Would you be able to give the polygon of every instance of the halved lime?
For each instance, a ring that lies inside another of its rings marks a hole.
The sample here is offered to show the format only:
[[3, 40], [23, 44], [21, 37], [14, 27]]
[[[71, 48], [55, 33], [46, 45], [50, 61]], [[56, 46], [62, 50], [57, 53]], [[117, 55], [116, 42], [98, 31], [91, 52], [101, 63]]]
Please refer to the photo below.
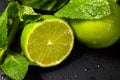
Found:
[[45, 20], [39, 22], [31, 23], [25, 26], [25, 27], [22, 32], [21, 39], [21, 45], [23, 52], [30, 61], [37, 63], [37, 65], [41, 66], [42, 67], [47, 67], [54, 66], [59, 64], [70, 54], [73, 47], [74, 41], [74, 37], [73, 32], [69, 25], [64, 20], [57, 18], [54, 17], [49, 15], [44, 15], [43, 17]]

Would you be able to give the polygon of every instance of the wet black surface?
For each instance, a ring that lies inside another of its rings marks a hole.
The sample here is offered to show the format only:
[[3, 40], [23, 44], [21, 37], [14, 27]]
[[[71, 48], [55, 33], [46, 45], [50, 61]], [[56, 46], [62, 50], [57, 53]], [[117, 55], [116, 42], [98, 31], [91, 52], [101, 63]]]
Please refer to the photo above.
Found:
[[[98, 50], [87, 48], [83, 46], [77, 41], [75, 39], [75, 43], [73, 51], [72, 50], [71, 54], [64, 62], [57, 66], [49, 68], [42, 68], [33, 66], [29, 66], [29, 69], [24, 80], [120, 80], [120, 45], [118, 44], [114, 44], [113, 46], [103, 49], [96, 49]], [[5, 0], [1, 0], [0, 3], [0, 12], [1, 12], [5, 9], [2, 9], [6, 6], [6, 2]], [[17, 39], [12, 46], [12, 48], [19, 49], [19, 45], [15, 45], [18, 44], [19, 38], [16, 36]], [[1, 70], [0, 73], [0, 80], [9, 80], [4, 74]]]

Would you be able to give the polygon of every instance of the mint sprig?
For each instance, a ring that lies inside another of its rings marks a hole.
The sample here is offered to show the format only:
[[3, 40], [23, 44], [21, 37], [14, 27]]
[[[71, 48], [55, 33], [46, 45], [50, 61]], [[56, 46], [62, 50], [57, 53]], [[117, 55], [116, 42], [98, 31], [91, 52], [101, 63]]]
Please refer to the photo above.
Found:
[[[23, 80], [23, 79], [25, 76], [28, 70], [28, 67], [29, 63], [24, 56], [18, 53], [14, 52], [10, 50], [10, 47], [13, 42], [13, 41], [15, 38], [16, 33], [28, 23], [40, 20], [41, 14], [37, 13], [35, 13], [33, 9], [31, 8], [33, 7], [29, 7], [22, 5], [21, 5], [16, 1], [13, 1], [9, 2], [4, 12], [0, 14], [0, 69], [2, 69], [2, 70], [6, 75], [15, 80]], [[7, 55], [7, 57], [4, 56]], [[5, 58], [5, 62], [4, 60]]]

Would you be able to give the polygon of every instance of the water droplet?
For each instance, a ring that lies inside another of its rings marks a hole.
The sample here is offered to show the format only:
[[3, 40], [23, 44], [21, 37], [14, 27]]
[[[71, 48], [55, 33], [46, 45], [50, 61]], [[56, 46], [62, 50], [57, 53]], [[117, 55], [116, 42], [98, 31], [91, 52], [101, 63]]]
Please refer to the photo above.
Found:
[[98, 69], [102, 66], [99, 64], [98, 64], [96, 65], [96, 69]]
[[78, 75], [76, 74], [73, 76], [78, 77]]
[[2, 75], [0, 76], [2, 79], [3, 80], [5, 79], [5, 75]]
[[84, 69], [84, 71], [88, 71], [88, 69]]
[[100, 65], [98, 63], [97, 68], [100, 68]]
[[85, 68], [84, 71], [88, 71], [89, 69], [90, 68]]
[[4, 74], [0, 74], [0, 80], [13, 80], [11, 79], [7, 76]]

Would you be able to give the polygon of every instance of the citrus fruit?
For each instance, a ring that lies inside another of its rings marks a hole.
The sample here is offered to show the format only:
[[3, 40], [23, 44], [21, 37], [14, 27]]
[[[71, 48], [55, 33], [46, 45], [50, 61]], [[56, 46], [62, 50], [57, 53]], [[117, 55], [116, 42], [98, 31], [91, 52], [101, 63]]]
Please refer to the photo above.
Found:
[[110, 6], [111, 6], [111, 14], [105, 17], [99, 19], [89, 20], [70, 20], [70, 25], [72, 26], [73, 30], [74, 31], [77, 38], [82, 44], [88, 47], [93, 48], [105, 48], [110, 46], [114, 44], [120, 37], [120, 17], [119, 19], [120, 15], [120, 8], [117, 4], [113, 2]]
[[31, 61], [36, 63], [38, 66], [45, 67], [49, 67], [54, 66], [60, 64], [63, 60], [67, 58], [67, 57], [70, 53], [73, 47], [74, 41], [74, 37], [73, 32], [69, 25], [64, 20], [54, 17], [50, 15], [44, 15], [42, 18], [43, 20], [39, 22], [30, 23], [27, 25], [25, 27], [22, 32], [21, 39], [21, 45], [23, 52], [27, 58]]

